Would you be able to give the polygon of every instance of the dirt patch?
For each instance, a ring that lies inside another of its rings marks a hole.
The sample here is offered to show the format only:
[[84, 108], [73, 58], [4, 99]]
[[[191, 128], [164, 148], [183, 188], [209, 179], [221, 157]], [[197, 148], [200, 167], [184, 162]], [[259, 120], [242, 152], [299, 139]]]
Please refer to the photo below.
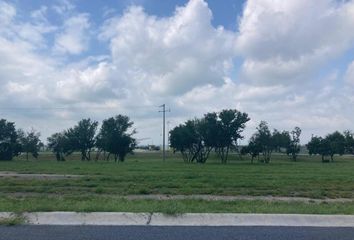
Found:
[[[200, 195], [170, 195], [158, 194], [136, 195], [127, 195], [105, 194], [101, 194], [91, 193], [86, 196], [97, 196], [119, 198], [130, 200], [187, 200], [194, 200], [217, 201], [238, 201], [242, 200], [247, 201], [257, 201], [282, 202], [292, 202], [325, 203], [339, 203], [354, 202], [354, 198], [326, 198], [320, 199], [301, 197], [272, 196], [244, 196], [240, 195], [236, 196]], [[20, 197], [35, 197], [44, 195], [53, 197], [54, 196], [65, 196], [65, 194], [50, 193], [46, 193], [22, 192], [14, 192], [12, 193], [2, 193], [7, 196]], [[0, 191], [0, 197], [2, 194]]]
[[207, 195], [162, 195], [156, 194], [158, 195], [132, 195], [124, 196], [122, 197], [131, 200], [147, 199], [156, 200], [181, 200], [192, 199], [196, 200], [217, 201], [230, 201], [245, 200], [250, 201], [254, 200], [269, 201], [274, 201], [297, 202], [308, 202], [323, 203], [328, 202], [326, 203], [347, 202], [353, 202], [354, 199], [348, 198], [337, 198], [333, 199], [327, 198], [321, 199], [317, 199], [301, 197], [291, 197], [269, 196], [229, 196]]
[[82, 175], [71, 175], [63, 174], [65, 175], [57, 174], [33, 174], [25, 173], [7, 172], [0, 172], [0, 179], [3, 178], [11, 178], [30, 179], [49, 180], [57, 180], [64, 179], [79, 178], [84, 176]]

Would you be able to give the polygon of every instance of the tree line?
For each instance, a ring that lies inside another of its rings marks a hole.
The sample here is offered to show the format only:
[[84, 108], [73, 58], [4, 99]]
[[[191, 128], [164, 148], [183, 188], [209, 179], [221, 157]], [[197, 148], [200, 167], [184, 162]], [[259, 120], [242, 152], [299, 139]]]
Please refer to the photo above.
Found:
[[[244, 131], [246, 124], [250, 119], [247, 113], [232, 110], [223, 110], [220, 112], [206, 113], [204, 117], [186, 121], [173, 129], [170, 133], [170, 143], [175, 152], [180, 152], [185, 162], [190, 162], [205, 163], [210, 155], [210, 152], [214, 151], [221, 161], [221, 163], [226, 163], [230, 151], [238, 152], [241, 156], [249, 155], [253, 164], [255, 158], [260, 162], [266, 163], [270, 163], [274, 152], [286, 154], [292, 161], [296, 161], [300, 152], [300, 138], [302, 131], [299, 127], [294, 127], [293, 131], [280, 131], [275, 128], [272, 132], [267, 122], [261, 121], [256, 130], [249, 140], [248, 144], [244, 146], [239, 146], [238, 141], [243, 139], [242, 132]], [[346, 154], [354, 154], [354, 134], [348, 130], [343, 133], [337, 131], [324, 137], [313, 136], [309, 143], [305, 145], [310, 155], [321, 155], [323, 163], [329, 161], [326, 157], [330, 157], [332, 162], [335, 154], [341, 155]]]
[[231, 110], [224, 110], [218, 113], [214, 112], [205, 114], [203, 118], [197, 119], [189, 120], [183, 124], [181, 124], [170, 131], [170, 144], [173, 149], [181, 153], [185, 162], [190, 162], [205, 163], [208, 158], [211, 151], [214, 150], [220, 158], [222, 163], [227, 163], [229, 152], [236, 149], [237, 141], [244, 138], [241, 134], [245, 128], [247, 123], [250, 119], [247, 113], [243, 113], [236, 110], [229, 109]]
[[[191, 119], [177, 126], [170, 131], [170, 146], [174, 152], [180, 152], [185, 162], [205, 163], [213, 151], [223, 164], [227, 163], [230, 152], [238, 152], [241, 156], [250, 155], [252, 164], [256, 158], [258, 162], [270, 163], [274, 152], [287, 154], [293, 161], [297, 160], [300, 150], [300, 137], [302, 132], [300, 128], [296, 127], [291, 131], [280, 131], [275, 128], [272, 132], [267, 122], [261, 121], [256, 130], [245, 146], [240, 146], [239, 141], [244, 139], [243, 133], [247, 123], [250, 119], [247, 113], [232, 109], [226, 109], [219, 112], [206, 113], [202, 118]], [[83, 119], [74, 126], [70, 128], [54, 134], [47, 138], [47, 146], [54, 154], [58, 161], [64, 161], [66, 157], [75, 152], [80, 152], [82, 161], [97, 160], [101, 158], [109, 160], [112, 155], [115, 161], [124, 161], [127, 154], [132, 153], [137, 144], [136, 139], [132, 136], [137, 132], [133, 128], [133, 123], [128, 116], [119, 115], [103, 120], [99, 128], [99, 123], [90, 119]], [[23, 152], [28, 160], [29, 153], [37, 159], [40, 150], [44, 145], [40, 140], [40, 134], [34, 130], [27, 132], [20, 129], [16, 130], [14, 123], [1, 118], [0, 123], [0, 160], [11, 160]], [[313, 136], [306, 146], [310, 155], [320, 155], [323, 162], [334, 161], [334, 155], [354, 154], [354, 134], [348, 130], [342, 133], [337, 131], [323, 137]]]
[[333, 133], [329, 134], [324, 137], [313, 136], [307, 145], [306, 145], [310, 155], [320, 155], [324, 163], [330, 160], [325, 158], [328, 156], [333, 163], [335, 154], [339, 155], [348, 154], [354, 154], [354, 133], [348, 130], [343, 133], [336, 131]]
[[295, 127], [291, 132], [287, 131], [283, 131], [281, 132], [276, 129], [271, 132], [267, 122], [261, 121], [257, 128], [257, 130], [251, 137], [248, 145], [243, 147], [241, 150], [241, 154], [244, 155], [250, 154], [252, 163], [256, 157], [260, 161], [265, 163], [269, 163], [273, 152], [286, 153], [295, 162], [300, 151], [300, 136], [302, 131], [299, 127]]
[[[136, 145], [136, 140], [132, 136], [136, 133], [135, 129], [132, 129], [133, 123], [127, 116], [121, 115], [109, 118], [103, 121], [98, 132], [98, 122], [90, 119], [81, 119], [75, 126], [61, 132], [53, 134], [47, 139], [48, 143], [47, 147], [54, 153], [57, 161], [65, 161], [65, 158], [74, 152], [81, 152], [81, 160], [89, 162], [92, 158], [92, 153], [94, 149], [96, 154], [95, 159], [98, 160], [102, 153], [104, 159], [109, 160], [111, 155], [117, 161], [124, 161], [127, 154], [131, 153]], [[30, 153], [33, 157], [37, 158], [39, 150], [44, 146], [40, 139], [40, 134], [34, 130], [26, 133], [22, 129], [15, 130], [15, 124], [4, 119], [0, 120], [0, 160], [11, 160], [22, 153], [26, 153], [27, 160]]]

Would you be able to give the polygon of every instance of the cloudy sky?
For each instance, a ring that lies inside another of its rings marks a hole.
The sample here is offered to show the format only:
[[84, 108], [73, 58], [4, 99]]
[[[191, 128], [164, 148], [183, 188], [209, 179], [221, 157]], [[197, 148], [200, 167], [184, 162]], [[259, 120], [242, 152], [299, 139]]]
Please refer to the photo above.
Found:
[[297, 125], [303, 129], [302, 143], [306, 143], [312, 134], [323, 135], [335, 130], [354, 129], [354, 0], [250, 0], [246, 1], [228, 0], [99, 0], [95, 1], [77, 0], [0, 0], [0, 117], [16, 122], [16, 126], [28, 130], [32, 127], [40, 131], [44, 140], [50, 134], [74, 125], [80, 119], [88, 117], [99, 121], [117, 114], [126, 114], [131, 117], [138, 132], [136, 138], [151, 138], [142, 143], [161, 143], [161, 116], [158, 106], [164, 103], [172, 110], [167, 114], [170, 128], [190, 118], [202, 116], [206, 112], [232, 108], [247, 112], [252, 119], [247, 126], [245, 142], [261, 119], [267, 121], [272, 128], [290, 130]]

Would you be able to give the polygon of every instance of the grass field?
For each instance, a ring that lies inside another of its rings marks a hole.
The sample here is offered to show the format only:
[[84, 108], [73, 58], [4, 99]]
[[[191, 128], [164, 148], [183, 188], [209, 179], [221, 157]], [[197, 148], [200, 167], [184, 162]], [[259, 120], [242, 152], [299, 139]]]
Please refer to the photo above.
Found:
[[216, 158], [211, 158], [205, 165], [195, 164], [185, 164], [178, 155], [169, 154], [166, 163], [161, 162], [160, 153], [137, 153], [129, 158], [123, 163], [118, 163], [101, 161], [84, 162], [77, 160], [80, 156], [74, 156], [66, 162], [56, 162], [51, 154], [43, 154], [39, 160], [29, 160], [17, 159], [11, 162], [0, 162], [0, 171], [11, 171], [21, 173], [45, 173], [85, 175], [81, 178], [63, 179], [25, 179], [20, 177], [14, 178], [0, 178], [0, 211], [52, 211], [59, 210], [82, 211], [160, 211], [168, 213], [181, 212], [265, 212], [280, 213], [284, 212], [299, 213], [333, 213], [354, 214], [354, 202], [338, 203], [287, 202], [265, 201], [233, 201], [229, 202], [219, 201], [189, 200], [130, 200], [122, 199], [121, 195], [136, 195], [157, 194], [184, 195], [203, 194], [236, 196], [240, 195], [257, 196], [276, 196], [322, 198], [354, 198], [354, 158], [346, 156], [342, 157], [336, 157], [334, 163], [321, 163], [320, 158], [315, 157], [301, 156], [298, 162], [292, 162], [285, 156], [275, 154], [270, 165], [259, 163], [251, 164], [248, 158], [240, 159], [238, 155], [233, 155], [227, 165], [220, 164]]

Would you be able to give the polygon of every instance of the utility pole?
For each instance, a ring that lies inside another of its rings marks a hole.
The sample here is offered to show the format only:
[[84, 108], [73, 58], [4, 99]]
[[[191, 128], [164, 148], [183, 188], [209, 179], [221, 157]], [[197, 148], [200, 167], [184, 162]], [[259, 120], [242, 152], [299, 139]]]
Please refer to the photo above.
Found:
[[170, 133], [170, 123], [172, 122], [168, 121], [167, 122], [167, 148], [168, 152], [170, 148], [169, 146], [170, 138], [169, 131]]
[[165, 117], [166, 112], [170, 112], [170, 108], [169, 110], [166, 110], [166, 105], [164, 104], [158, 107], [162, 108], [162, 110], [158, 112], [162, 112], [163, 114], [163, 145], [162, 143], [163, 150], [163, 161], [165, 162], [166, 157], [165, 140], [165, 123], [166, 115]]

